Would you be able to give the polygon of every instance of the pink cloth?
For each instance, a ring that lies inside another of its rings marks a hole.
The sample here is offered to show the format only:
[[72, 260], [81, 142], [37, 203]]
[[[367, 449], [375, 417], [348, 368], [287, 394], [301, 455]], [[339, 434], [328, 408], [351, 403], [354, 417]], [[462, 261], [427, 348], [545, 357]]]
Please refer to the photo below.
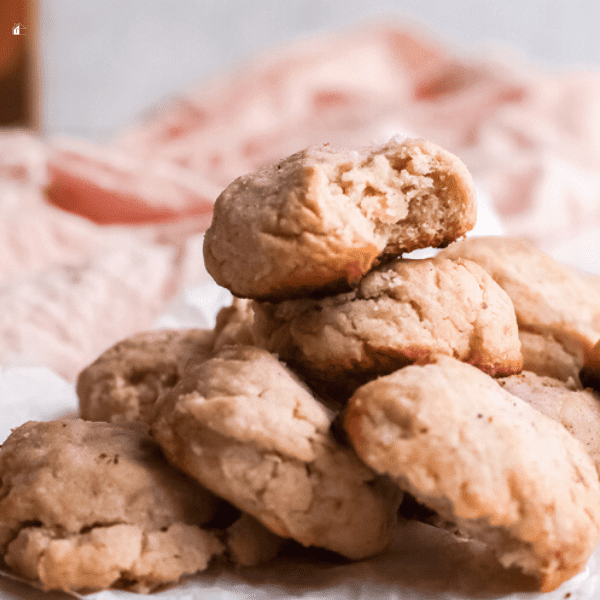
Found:
[[489, 193], [508, 233], [528, 237], [547, 249], [586, 228], [600, 226], [600, 73], [579, 71], [551, 72], [533, 68], [514, 56], [464, 57], [418, 33], [391, 26], [367, 26], [357, 30], [295, 43], [262, 58], [240, 73], [229, 74], [160, 109], [153, 118], [125, 132], [117, 143], [133, 152], [151, 153], [205, 174], [222, 187], [238, 175], [313, 143], [364, 144], [385, 139], [394, 133], [407, 133], [425, 137], [451, 150], [464, 160], [478, 183]]
[[98, 223], [112, 224], [119, 223], [137, 224], [142, 223], [158, 223], [180, 218], [211, 213], [213, 200], [221, 189], [198, 171], [180, 167], [171, 161], [154, 159], [150, 156], [142, 158], [135, 153], [118, 151], [113, 148], [103, 148], [84, 141], [64, 139], [53, 142], [50, 148], [49, 175], [51, 183], [47, 191], [50, 201], [64, 209], [84, 216]]
[[149, 327], [172, 293], [173, 257], [170, 249], [137, 245], [128, 250], [118, 249], [96, 254], [76, 265], [60, 264], [52, 265], [36, 276], [14, 280], [8, 285], [0, 287], [0, 363], [22, 366], [47, 366], [66, 379], [73, 380], [81, 369], [95, 359], [100, 352], [124, 337]]
[[[198, 244], [189, 241], [209, 224], [211, 206], [220, 190], [237, 176], [312, 144], [363, 145], [401, 133], [425, 137], [458, 154], [466, 163], [479, 186], [486, 190], [508, 234], [531, 238], [544, 250], [560, 247], [567, 252], [579, 252], [569, 244], [575, 237], [600, 242], [600, 74], [580, 71], [550, 72], [535, 68], [512, 56], [465, 56], [417, 32], [390, 25], [370, 25], [292, 43], [256, 60], [241, 71], [229, 73], [154, 110], [153, 114], [106, 146], [65, 139], [47, 143], [21, 133], [0, 134], [0, 339], [0, 362], [14, 355], [34, 356], [70, 379], [103, 347], [150, 325], [165, 303], [202, 269]], [[595, 243], [590, 263], [599, 267]]]
[[[207, 203], [235, 177], [314, 143], [362, 145], [388, 138], [395, 133], [407, 133], [428, 138], [454, 152], [464, 160], [479, 184], [488, 192], [509, 233], [529, 237], [546, 247], [600, 222], [600, 73], [577, 71], [560, 73], [537, 70], [515, 57], [465, 57], [419, 33], [387, 25], [373, 25], [293, 43], [259, 59], [240, 72], [229, 73], [155, 110], [152, 117], [124, 132], [112, 147], [97, 151], [96, 169], [89, 167], [85, 183], [100, 186], [101, 172], [117, 152], [148, 161], [171, 163], [181, 170], [169, 175], [185, 183], [187, 169], [200, 179], [185, 200], [170, 201], [169, 214], [207, 211]], [[79, 174], [59, 148], [51, 158], [52, 178], [50, 189], [55, 202], [77, 212], [113, 222], [117, 216], [103, 198], [95, 199], [81, 189], [79, 203], [62, 190]], [[156, 207], [142, 199], [148, 220]], [[118, 222], [134, 221], [123, 213]]]
[[[0, 133], [0, 291], [0, 365], [47, 366], [67, 380], [74, 380], [78, 372], [106, 348], [121, 339], [151, 326], [169, 301], [184, 287], [191, 285], [204, 274], [194, 235], [206, 228], [209, 220], [205, 214], [186, 219], [151, 225], [117, 226], [99, 225], [81, 216], [64, 211], [49, 203], [44, 192], [48, 177], [48, 145], [24, 132]], [[165, 202], [173, 198], [166, 192], [159, 200]], [[149, 197], [140, 195], [138, 205]]]

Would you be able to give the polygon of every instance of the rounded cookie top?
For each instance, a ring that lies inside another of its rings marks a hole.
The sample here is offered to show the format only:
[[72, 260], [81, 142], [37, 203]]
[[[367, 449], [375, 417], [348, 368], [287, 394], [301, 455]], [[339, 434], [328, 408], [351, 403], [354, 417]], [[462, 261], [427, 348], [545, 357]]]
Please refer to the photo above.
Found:
[[336, 150], [327, 146], [310, 147], [268, 167], [237, 179], [224, 190], [215, 203], [212, 222], [205, 235], [204, 250], [206, 267], [217, 283], [231, 290], [234, 295], [265, 300], [301, 297], [315, 290], [331, 292], [348, 290], [384, 255], [395, 255], [426, 247], [441, 247], [462, 236], [476, 224], [476, 202], [472, 179], [465, 166], [456, 156], [425, 140], [407, 138], [360, 150]]
[[516, 319], [511, 301], [506, 294], [481, 267], [471, 261], [434, 258], [421, 260], [397, 259], [374, 270], [361, 281], [356, 291], [318, 300], [291, 300], [276, 304], [255, 302], [255, 338], [257, 344], [275, 353], [310, 377], [320, 380], [334, 381], [349, 377], [366, 380], [382, 373], [387, 373], [437, 352], [451, 355], [476, 366], [493, 375], [507, 375], [520, 371], [522, 364]]
[[[488, 237], [474, 237], [458, 242], [443, 250], [440, 255], [450, 258], [463, 257], [474, 261], [481, 265], [508, 294], [513, 302], [520, 329], [553, 339], [565, 348], [565, 352], [574, 356], [580, 369], [585, 355], [600, 338], [600, 297], [597, 283], [540, 251], [532, 244], [523, 240], [498, 236]], [[525, 364], [526, 369], [532, 370], [529, 365]]]
[[389, 485], [358, 460], [353, 451], [337, 443], [329, 433], [330, 415], [301, 382], [276, 358], [264, 350], [249, 346], [229, 346], [222, 349], [209, 359], [189, 368], [179, 384], [160, 398], [151, 431], [171, 461], [217, 494], [251, 515], [280, 536], [294, 539], [306, 546], [314, 545], [332, 550], [351, 558], [362, 558], [383, 550], [389, 542], [399, 499]]
[[360, 457], [377, 472], [389, 475], [422, 504], [436, 511], [444, 520], [457, 523], [460, 532], [489, 544], [505, 567], [514, 565], [538, 577], [543, 591], [550, 591], [581, 570], [595, 548], [600, 534], [600, 486], [594, 465], [584, 448], [565, 428], [506, 391], [494, 380], [478, 369], [447, 356], [436, 355], [430, 364], [412, 365], [363, 386], [350, 399], [345, 420], [346, 429]]
[[79, 374], [76, 385], [81, 417], [87, 420], [114, 422], [150, 421], [155, 401], [162, 392], [173, 387], [179, 380], [184, 367], [189, 359], [208, 356], [212, 348], [214, 337], [213, 331], [202, 329], [168, 329], [140, 333], [117, 343], [102, 354]]
[[0, 449], [0, 551], [8, 565], [27, 578], [40, 580], [45, 588], [69, 590], [106, 588], [120, 581], [126, 586], [146, 590], [206, 567], [211, 556], [222, 551], [221, 545], [212, 534], [199, 528], [213, 518], [221, 501], [167, 462], [158, 446], [141, 429], [133, 426], [75, 420], [45, 422], [29, 422], [14, 430]]

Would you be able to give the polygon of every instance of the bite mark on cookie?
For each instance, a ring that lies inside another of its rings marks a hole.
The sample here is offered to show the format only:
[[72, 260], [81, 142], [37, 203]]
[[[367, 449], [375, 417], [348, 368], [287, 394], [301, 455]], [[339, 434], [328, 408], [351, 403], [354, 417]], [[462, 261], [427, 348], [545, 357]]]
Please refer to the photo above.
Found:
[[455, 156], [424, 140], [398, 139], [385, 144], [356, 151], [334, 150], [326, 145], [308, 148], [277, 163], [234, 181], [216, 200], [211, 226], [205, 236], [205, 261], [209, 272], [219, 284], [225, 286], [238, 296], [271, 301], [303, 296], [309, 293], [335, 293], [350, 289], [374, 266], [392, 256], [429, 246], [443, 247], [462, 236], [475, 225], [476, 207], [473, 183], [467, 169]]

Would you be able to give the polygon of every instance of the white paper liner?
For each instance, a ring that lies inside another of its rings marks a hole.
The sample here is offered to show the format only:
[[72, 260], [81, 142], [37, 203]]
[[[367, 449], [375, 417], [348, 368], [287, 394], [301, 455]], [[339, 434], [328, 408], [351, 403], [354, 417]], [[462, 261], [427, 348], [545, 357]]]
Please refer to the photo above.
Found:
[[[392, 547], [379, 557], [356, 563], [336, 562], [332, 559], [319, 561], [308, 558], [279, 558], [265, 566], [238, 570], [214, 567], [196, 576], [185, 579], [176, 586], [152, 594], [152, 598], [163, 600], [277, 600], [286, 598], [353, 600], [464, 600], [475, 598], [501, 600], [589, 600], [600, 598], [600, 547], [592, 556], [585, 570], [553, 592], [546, 594], [535, 593], [535, 582], [515, 569], [505, 571], [481, 544], [459, 540], [450, 534], [418, 522], [410, 522], [399, 526]], [[0, 367], [0, 440], [4, 440], [12, 428], [30, 420], [49, 420], [77, 414], [77, 400], [73, 385], [69, 384], [46, 368]], [[230, 292], [207, 280], [186, 291], [174, 300], [156, 322], [156, 327], [213, 327], [217, 310], [231, 301]], [[77, 596], [58, 592], [47, 593], [29, 585], [0, 567], [0, 600], [63, 600]], [[481, 192], [478, 225], [471, 235], [498, 235], [504, 232]], [[140, 599], [139, 594], [113, 590], [84, 595], [87, 600]], [[419, 251], [410, 256], [421, 257], [435, 252]]]

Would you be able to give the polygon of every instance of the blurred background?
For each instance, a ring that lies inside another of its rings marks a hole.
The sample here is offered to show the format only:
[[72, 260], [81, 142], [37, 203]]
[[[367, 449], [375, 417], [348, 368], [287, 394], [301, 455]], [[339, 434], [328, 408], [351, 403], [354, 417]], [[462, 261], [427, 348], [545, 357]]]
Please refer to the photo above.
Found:
[[[402, 24], [412, 23], [435, 38], [470, 54], [483, 46], [504, 46], [535, 64], [554, 68], [573, 67], [600, 68], [600, 3], [594, 0], [576, 2], [539, 0], [504, 0], [500, 2], [455, 2], [392, 0], [256, 0], [252, 3], [238, 0], [201, 1], [193, 0], [105, 0], [98, 2], [75, 0], [1, 0], [0, 5], [0, 119], [2, 124], [30, 124], [48, 135], [63, 133], [98, 141], [105, 141], [151, 106], [175, 92], [183, 91], [216, 73], [242, 67], [245, 60], [284, 41], [354, 24], [362, 20], [395, 20]], [[20, 23], [19, 36], [12, 31]]]

